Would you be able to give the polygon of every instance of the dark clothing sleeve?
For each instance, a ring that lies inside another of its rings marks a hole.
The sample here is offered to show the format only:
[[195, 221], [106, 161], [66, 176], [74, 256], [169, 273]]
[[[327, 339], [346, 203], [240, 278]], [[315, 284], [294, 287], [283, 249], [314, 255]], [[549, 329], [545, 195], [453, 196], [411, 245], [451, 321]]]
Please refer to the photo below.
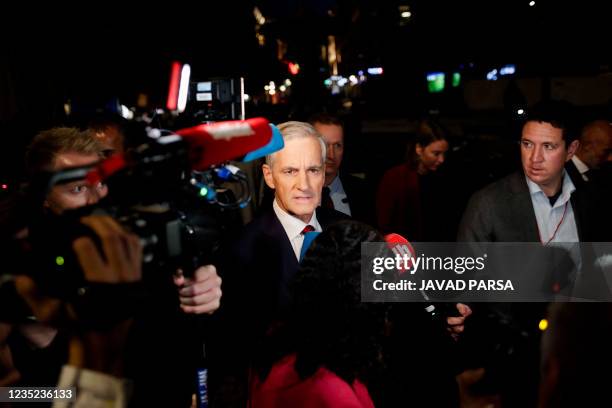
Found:
[[458, 228], [457, 241], [462, 242], [491, 242], [495, 240], [491, 229], [492, 221], [490, 215], [492, 205], [488, 201], [487, 197], [480, 193], [475, 193], [470, 199], [467, 206]]

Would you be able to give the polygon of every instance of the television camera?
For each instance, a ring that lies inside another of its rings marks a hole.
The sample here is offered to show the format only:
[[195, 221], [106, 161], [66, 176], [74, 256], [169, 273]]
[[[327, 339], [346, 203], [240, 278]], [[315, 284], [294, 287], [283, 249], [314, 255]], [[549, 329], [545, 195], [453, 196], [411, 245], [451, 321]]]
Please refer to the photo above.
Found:
[[[55, 186], [83, 179], [92, 186], [101, 182], [108, 183], [109, 195], [93, 206], [66, 211], [60, 215], [41, 214], [30, 223], [27, 252], [19, 257], [26, 263], [25, 268], [47, 295], [72, 301], [83, 298], [83, 290], [118, 298], [138, 296], [139, 285], [92, 285], [85, 282], [70, 244], [77, 238], [86, 235], [96, 240], [95, 235], [78, 221], [82, 216], [93, 214], [109, 215], [139, 237], [143, 246], [143, 281], [161, 274], [152, 272], [167, 271], [171, 274], [180, 268], [187, 277], [199, 266], [213, 263], [225, 231], [241, 225], [236, 210], [247, 205], [251, 197], [246, 175], [228, 161], [234, 159], [247, 161], [263, 157], [283, 147], [282, 137], [277, 129], [262, 118], [203, 124], [172, 132], [151, 128], [142, 129], [146, 134], [143, 142], [125, 154], [113, 156], [93, 166], [77, 167], [43, 175], [32, 183], [30, 198], [38, 195], [38, 203]], [[227, 188], [229, 182], [238, 185], [237, 189]]]

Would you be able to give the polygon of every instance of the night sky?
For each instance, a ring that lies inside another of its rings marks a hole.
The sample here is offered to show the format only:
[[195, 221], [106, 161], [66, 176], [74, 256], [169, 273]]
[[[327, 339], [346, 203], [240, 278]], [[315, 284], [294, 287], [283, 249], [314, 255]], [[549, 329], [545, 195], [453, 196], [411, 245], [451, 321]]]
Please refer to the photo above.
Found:
[[[0, 129], [6, 152], [61, 116], [61, 105], [69, 98], [76, 107], [99, 106], [115, 96], [128, 106], [133, 106], [139, 93], [147, 93], [151, 105], [164, 106], [171, 60], [177, 60], [192, 64], [192, 78], [246, 76], [248, 91], [261, 90], [263, 84], [279, 75], [279, 64], [275, 57], [275, 37], [284, 38], [289, 44], [288, 56], [302, 64], [302, 88], [305, 92], [318, 89], [328, 73], [318, 58], [320, 46], [328, 34], [334, 34], [343, 50], [342, 73], [347, 74], [368, 66], [383, 65], [386, 75], [377, 96], [382, 101], [410, 92], [423, 82], [423, 73], [430, 70], [450, 70], [473, 61], [483, 74], [489, 66], [510, 63], [520, 64], [520, 75], [531, 76], [570, 75], [596, 75], [610, 70], [612, 60], [609, 26], [610, 19], [603, 2], [581, 1], [576, 3], [538, 0], [533, 8], [525, 0], [501, 1], [390, 1], [326, 0], [312, 1], [251, 0], [243, 1], [168, 2], [160, 6], [125, 9], [123, 5], [82, 5], [69, 10], [56, 4], [7, 10], [0, 32], [3, 44], [0, 48]], [[258, 48], [254, 32], [253, 4], [258, 5], [268, 21], [263, 30], [269, 41], [267, 48]], [[413, 16], [407, 25], [400, 25], [398, 4], [409, 3]], [[318, 98], [321, 94], [314, 93], [303, 97]]]
[[[160, 7], [122, 9], [89, 5], [76, 10], [80, 17], [72, 17], [65, 9], [25, 10], [5, 14], [11, 21], [1, 29], [3, 41], [0, 76], [4, 97], [12, 94], [18, 105], [28, 105], [23, 99], [58, 95], [74, 98], [102, 98], [118, 95], [131, 104], [139, 91], [147, 91], [155, 101], [165, 96], [170, 61], [175, 59], [191, 63], [195, 75], [200, 77], [246, 75], [263, 81], [272, 63], [264, 59], [255, 42], [252, 4], [257, 3], [269, 20], [266, 32], [289, 40], [294, 46], [293, 55], [298, 59], [309, 50], [315, 49], [317, 41], [331, 32], [344, 41], [344, 67], [354, 69], [367, 64], [385, 63], [387, 70], [412, 73], [416, 69], [432, 69], [474, 61], [502, 63], [527, 63], [535, 71], [596, 71], [601, 65], [610, 64], [609, 20], [601, 2], [562, 5], [558, 2], [539, 0], [535, 7], [528, 7], [528, 1], [446, 2], [435, 0], [409, 2], [414, 17], [404, 28], [398, 25], [397, 1], [289, 1], [263, 0], [256, 2], [203, 2], [199, 3], [173, 2]], [[1, 119], [6, 119], [11, 109], [3, 106]], [[326, 10], [331, 10], [335, 18], [327, 17]]]

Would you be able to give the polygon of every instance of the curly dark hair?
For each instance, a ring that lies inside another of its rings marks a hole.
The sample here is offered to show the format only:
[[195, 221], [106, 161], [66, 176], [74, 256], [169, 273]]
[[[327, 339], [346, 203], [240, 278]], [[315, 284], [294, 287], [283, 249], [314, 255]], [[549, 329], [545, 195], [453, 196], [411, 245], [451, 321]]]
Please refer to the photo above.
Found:
[[291, 314], [285, 327], [267, 340], [265, 350], [256, 366], [262, 380], [266, 377], [275, 361], [290, 353], [296, 353], [295, 370], [304, 379], [314, 374], [320, 366], [324, 366], [350, 384], [357, 378], [367, 382], [367, 378], [381, 367], [381, 345], [384, 334], [386, 307], [381, 304], [361, 302], [361, 242], [384, 242], [383, 237], [371, 227], [355, 221], [342, 221], [331, 226], [318, 236], [307, 252], [292, 285], [293, 305]]

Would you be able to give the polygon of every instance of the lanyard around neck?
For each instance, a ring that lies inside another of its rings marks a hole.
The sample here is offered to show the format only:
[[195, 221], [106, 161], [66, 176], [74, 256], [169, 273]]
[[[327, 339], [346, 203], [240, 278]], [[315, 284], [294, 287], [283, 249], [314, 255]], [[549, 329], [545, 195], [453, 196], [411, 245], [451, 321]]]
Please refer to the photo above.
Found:
[[540, 241], [543, 245], [548, 245], [555, 237], [559, 229], [563, 222], [566, 215], [567, 209], [569, 202], [569, 200], [565, 202], [564, 209], [562, 216], [560, 220], [556, 226], [554, 231], [551, 237], [545, 242], [542, 240], [541, 233], [537, 224], [537, 220], [536, 219], [536, 224], [538, 228], [538, 233]]

